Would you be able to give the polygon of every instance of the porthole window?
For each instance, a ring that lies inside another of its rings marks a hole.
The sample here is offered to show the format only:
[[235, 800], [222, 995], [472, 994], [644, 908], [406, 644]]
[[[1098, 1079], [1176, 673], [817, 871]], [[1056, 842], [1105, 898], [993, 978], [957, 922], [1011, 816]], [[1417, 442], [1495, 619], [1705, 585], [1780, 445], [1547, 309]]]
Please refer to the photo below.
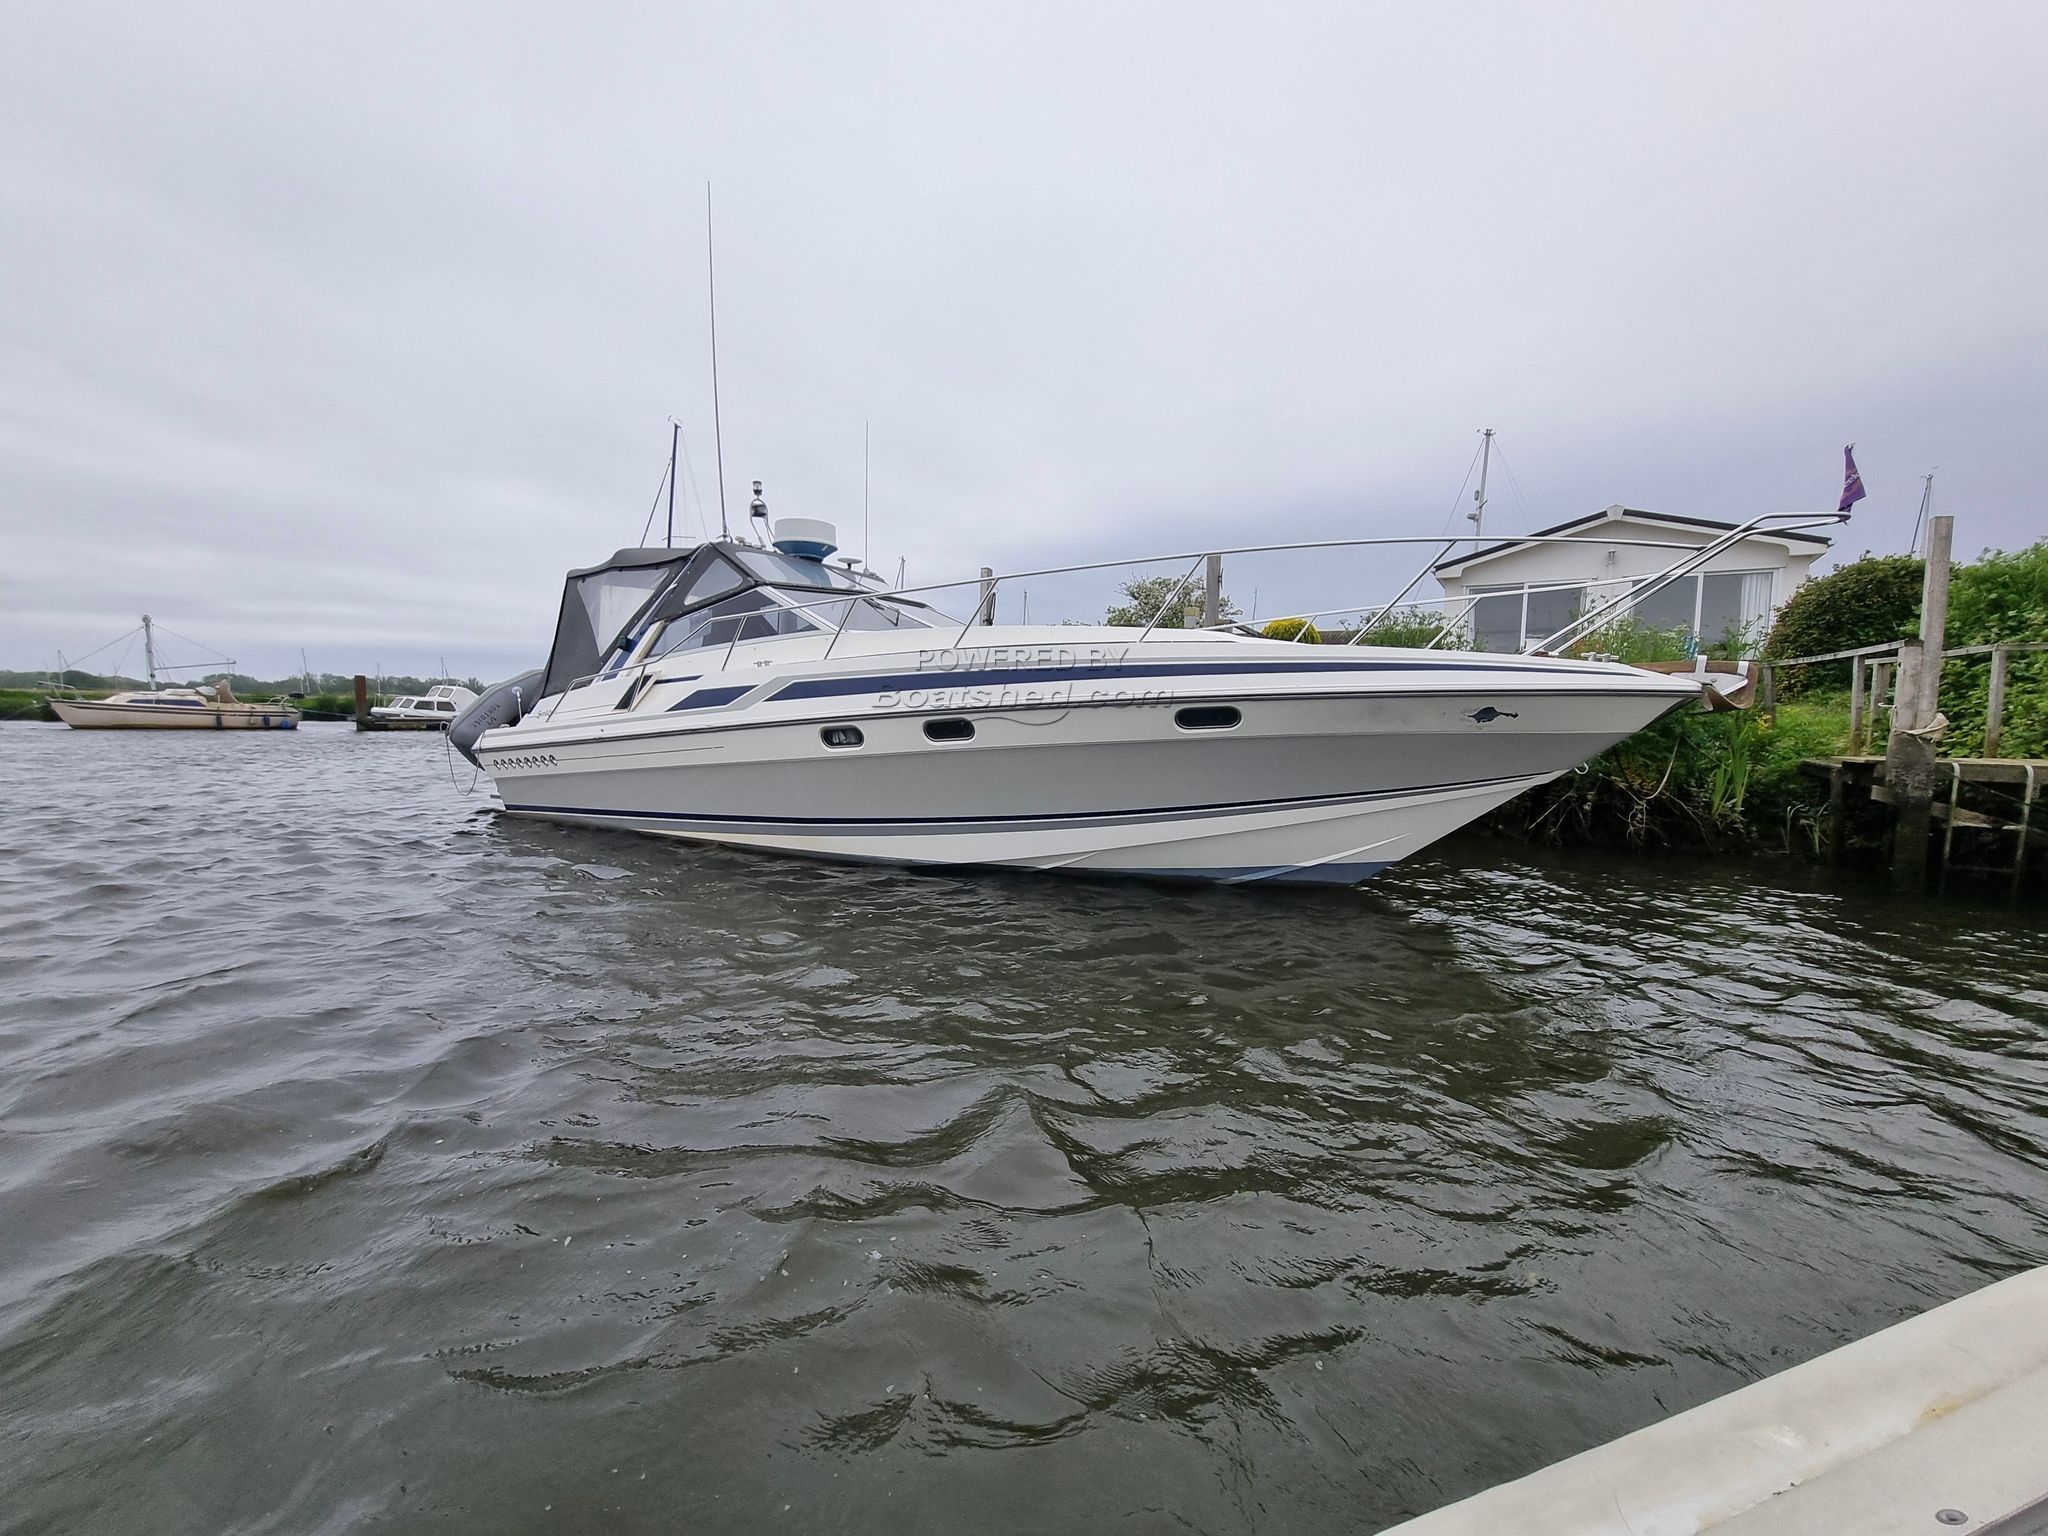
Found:
[[1218, 730], [1234, 728], [1241, 722], [1241, 710], [1231, 706], [1193, 706], [1176, 711], [1174, 723], [1183, 730]]
[[820, 734], [823, 744], [829, 748], [842, 749], [857, 748], [863, 745], [865, 735], [858, 727], [848, 726], [834, 726], [821, 729]]
[[975, 734], [975, 727], [972, 721], [959, 718], [927, 720], [923, 726], [925, 737], [935, 742], [953, 742], [971, 740]]

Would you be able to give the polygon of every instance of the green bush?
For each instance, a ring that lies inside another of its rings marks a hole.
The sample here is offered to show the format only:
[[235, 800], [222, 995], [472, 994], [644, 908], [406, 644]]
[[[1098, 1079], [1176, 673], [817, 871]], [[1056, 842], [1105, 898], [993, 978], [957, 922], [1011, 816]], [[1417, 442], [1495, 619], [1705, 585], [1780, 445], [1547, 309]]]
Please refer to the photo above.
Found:
[[[1445, 626], [1445, 617], [1425, 609], [1409, 608], [1391, 612], [1373, 622], [1359, 643], [1380, 646], [1407, 648], [1423, 648], [1431, 646]], [[1455, 629], [1437, 645], [1436, 649], [1465, 649], [1463, 634]]]
[[[1972, 564], [1957, 567], [1952, 578], [1945, 644], [1949, 649], [2002, 642], [2048, 641], [2048, 540], [2014, 553], [1989, 551]], [[2009, 757], [2048, 757], [2048, 652], [2010, 656], [1999, 755]], [[1942, 748], [1953, 756], [1983, 751], [1991, 669], [1988, 655], [1945, 661], [1940, 696], [1941, 708], [1951, 723]]]
[[[1191, 580], [1184, 575], [1161, 575], [1129, 579], [1117, 589], [1124, 600], [1110, 607], [1103, 622], [1108, 625], [1124, 627], [1174, 629], [1194, 626], [1199, 620], [1190, 618], [1190, 608], [1199, 612], [1205, 591], [1199, 577]], [[1240, 615], [1236, 605], [1228, 597], [1221, 598], [1221, 621], [1233, 621]]]
[[[1828, 653], [1895, 640], [1916, 633], [1924, 571], [1923, 561], [1911, 556], [1865, 556], [1798, 588], [1780, 612], [1763, 648], [1766, 658], [1795, 657]], [[1782, 675], [1781, 693], [1848, 686], [1850, 665], [1847, 661], [1794, 669]]]
[[1654, 628], [1629, 615], [1623, 615], [1589, 632], [1569, 647], [1569, 654], [1582, 657], [1607, 656], [1629, 663], [1686, 661], [1692, 658], [1693, 648], [1689, 631], [1683, 627], [1666, 630]]
[[1308, 620], [1297, 618], [1286, 618], [1272, 621], [1265, 625], [1261, 632], [1266, 638], [1320, 645], [1322, 639], [1321, 632]]

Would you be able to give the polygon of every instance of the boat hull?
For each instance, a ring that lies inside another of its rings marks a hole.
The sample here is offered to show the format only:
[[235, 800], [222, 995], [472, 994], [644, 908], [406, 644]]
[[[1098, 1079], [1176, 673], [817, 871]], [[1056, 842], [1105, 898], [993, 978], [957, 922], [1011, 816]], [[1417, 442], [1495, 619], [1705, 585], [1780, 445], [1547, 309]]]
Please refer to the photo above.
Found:
[[244, 704], [185, 706], [114, 704], [101, 701], [52, 699], [51, 707], [63, 722], [76, 729], [225, 730], [295, 730], [300, 718], [297, 711], [286, 707]]
[[931, 713], [844, 715], [864, 737], [855, 751], [822, 745], [829, 718], [535, 742], [523, 749], [486, 744], [484, 758], [510, 814], [831, 859], [1007, 868], [1227, 882], [1355, 884], [1525, 791], [1570, 769], [1689, 698], [1664, 687], [1632, 693], [1554, 691], [1513, 711], [1490, 710], [1473, 694], [1235, 697], [1243, 722], [1229, 731], [1192, 732], [1177, 725], [1175, 703], [964, 712], [976, 725], [972, 740], [937, 746], [922, 730]]

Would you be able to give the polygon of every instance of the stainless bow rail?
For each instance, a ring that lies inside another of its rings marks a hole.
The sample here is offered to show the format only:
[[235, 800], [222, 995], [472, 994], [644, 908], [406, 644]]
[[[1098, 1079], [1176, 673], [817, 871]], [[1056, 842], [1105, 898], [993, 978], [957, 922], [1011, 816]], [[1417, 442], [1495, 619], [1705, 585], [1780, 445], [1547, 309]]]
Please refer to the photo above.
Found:
[[[975, 627], [988, 624], [997, 593], [1004, 582], [1157, 565], [1188, 566], [1139, 634], [1140, 641], [1157, 628], [1212, 557], [1428, 545], [1432, 554], [1391, 601], [1321, 609], [1267, 620], [1268, 624], [1302, 619], [1301, 640], [1316, 619], [1340, 614], [1373, 613], [1349, 643], [1359, 644], [1375, 624], [1399, 607], [1442, 559], [1460, 545], [1555, 543], [1679, 551], [1679, 558], [1653, 575], [1631, 579], [1630, 591], [1594, 606], [1559, 631], [1524, 646], [1521, 654], [1546, 654], [1615, 619], [1750, 536], [1803, 531], [1848, 521], [1844, 513], [1769, 513], [1730, 528], [1703, 545], [1676, 541], [1560, 534], [1520, 535], [1504, 540], [1496, 536], [1429, 534], [1283, 542], [1090, 561], [911, 585], [840, 590], [808, 602], [779, 604], [777, 611], [803, 613], [846, 606], [861, 602], [912, 601], [914, 594], [941, 593], [969, 587], [980, 589], [972, 613], [962, 624], [953, 645], [963, 645]], [[1463, 604], [1427, 643], [1431, 649], [1457, 630], [1485, 592], [1453, 598], [1417, 599], [1410, 607]], [[557, 699], [599, 677], [640, 672], [658, 658], [649, 658], [577, 677]], [[1583, 588], [1585, 581], [1524, 585], [1517, 589], [1533, 592]], [[738, 623], [721, 667], [729, 670], [745, 625]], [[847, 625], [844, 620], [833, 626], [822, 659], [828, 659]], [[1217, 631], [1244, 631], [1245, 621], [1235, 620], [1203, 627]], [[715, 619], [735, 616], [704, 614], [684, 637], [697, 633]], [[955, 616], [928, 602], [913, 603], [953, 623]]]

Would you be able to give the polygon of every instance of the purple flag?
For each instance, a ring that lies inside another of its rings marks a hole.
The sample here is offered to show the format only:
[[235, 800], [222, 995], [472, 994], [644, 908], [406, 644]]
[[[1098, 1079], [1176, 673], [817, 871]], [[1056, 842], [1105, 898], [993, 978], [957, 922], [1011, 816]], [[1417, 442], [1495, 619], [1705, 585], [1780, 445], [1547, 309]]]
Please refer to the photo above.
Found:
[[1838, 512], [1848, 513], [1855, 502], [1865, 498], [1866, 492], [1853, 456], [1853, 444], [1845, 446], [1845, 479]]

